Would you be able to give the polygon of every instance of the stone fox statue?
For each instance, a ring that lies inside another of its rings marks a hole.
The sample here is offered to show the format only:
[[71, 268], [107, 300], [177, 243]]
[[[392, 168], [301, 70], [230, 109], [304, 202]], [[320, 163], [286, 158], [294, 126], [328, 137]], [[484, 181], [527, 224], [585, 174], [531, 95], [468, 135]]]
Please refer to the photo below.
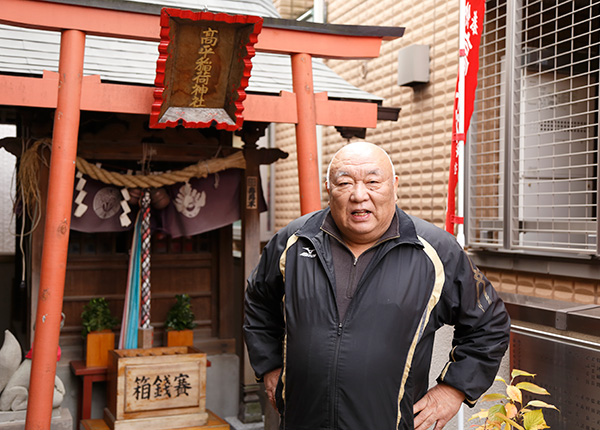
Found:
[[[21, 363], [21, 347], [17, 340], [9, 330], [5, 330], [5, 334], [4, 343], [0, 351], [0, 411], [17, 411], [26, 410], [27, 406], [30, 375], [31, 369], [31, 359], [26, 357]], [[53, 399], [53, 408], [60, 406], [66, 393], [64, 385], [58, 376], [56, 375]]]

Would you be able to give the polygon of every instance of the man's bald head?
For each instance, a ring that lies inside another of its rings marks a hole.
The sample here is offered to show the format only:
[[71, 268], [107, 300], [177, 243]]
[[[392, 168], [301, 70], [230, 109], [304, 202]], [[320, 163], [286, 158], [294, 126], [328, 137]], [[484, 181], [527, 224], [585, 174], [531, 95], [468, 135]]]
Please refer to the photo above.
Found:
[[326, 187], [328, 191], [332, 180], [331, 173], [332, 165], [337, 156], [349, 151], [356, 152], [359, 157], [361, 153], [366, 153], [372, 151], [379, 151], [383, 153], [389, 162], [391, 169], [393, 179], [396, 177], [395, 168], [391, 159], [388, 153], [380, 147], [372, 143], [365, 141], [357, 141], [344, 146], [335, 153], [330, 162], [328, 166], [326, 180]]
[[329, 196], [330, 213], [345, 243], [356, 257], [373, 244], [383, 235], [390, 225], [395, 212], [397, 195], [398, 180], [391, 160], [386, 152], [376, 145], [366, 142], [356, 142], [345, 146], [334, 155], [328, 169], [328, 178], [327, 185]]

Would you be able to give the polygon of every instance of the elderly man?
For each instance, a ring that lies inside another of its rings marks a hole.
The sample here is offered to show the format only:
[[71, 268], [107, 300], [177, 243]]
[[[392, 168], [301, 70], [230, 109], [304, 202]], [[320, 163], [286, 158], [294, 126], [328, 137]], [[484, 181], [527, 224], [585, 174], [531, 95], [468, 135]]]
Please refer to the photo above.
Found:
[[[249, 280], [246, 296], [244, 329], [251, 362], [258, 378], [263, 378], [268, 397], [282, 415], [282, 427], [289, 430], [343, 429], [354, 430], [428, 429], [433, 425], [439, 430], [455, 415], [463, 401], [471, 406], [492, 383], [508, 343], [510, 321], [503, 304], [489, 282], [473, 264], [451, 235], [422, 220], [408, 215], [396, 206], [398, 180], [389, 156], [381, 148], [366, 142], [348, 144], [335, 154], [328, 169], [329, 208], [303, 216], [279, 231], [265, 247], [259, 264]], [[453, 345], [448, 362], [433, 388], [428, 390], [428, 377], [435, 331], [445, 324], [455, 326]]]

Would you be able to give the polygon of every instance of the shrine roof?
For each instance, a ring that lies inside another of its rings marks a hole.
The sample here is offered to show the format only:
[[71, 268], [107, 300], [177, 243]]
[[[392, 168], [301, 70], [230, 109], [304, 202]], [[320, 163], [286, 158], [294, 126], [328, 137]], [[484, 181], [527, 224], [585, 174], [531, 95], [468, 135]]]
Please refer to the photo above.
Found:
[[[154, 84], [158, 54], [158, 42], [121, 39], [87, 35], [84, 62], [84, 75], [99, 75], [104, 82], [150, 85]], [[23, 75], [41, 76], [44, 70], [58, 71], [60, 40], [60, 33], [49, 31], [17, 27], [6, 25], [0, 25], [0, 73]], [[268, 18], [279, 18], [279, 14], [270, 0], [164, 0], [157, 1], [149, 0], [48, 0], [60, 3], [65, 3], [154, 14], [159, 14], [162, 7], [175, 7], [183, 9], [202, 10], [206, 9], [213, 12], [240, 13], [262, 16]], [[287, 55], [258, 52], [252, 60], [253, 66], [247, 92], [265, 94], [278, 94], [282, 91], [292, 91], [291, 58]], [[321, 59], [313, 58], [313, 76], [315, 92], [327, 92], [330, 98], [380, 101], [382, 98], [364, 91], [352, 85], [331, 70]]]
[[280, 15], [271, 0], [109, 0], [45, 0], [51, 2], [118, 10], [125, 11], [154, 14], [158, 15], [163, 7], [169, 7], [181, 9], [197, 10], [206, 10], [212, 12], [223, 12], [231, 14], [237, 14], [254, 15], [264, 17], [280, 18]]

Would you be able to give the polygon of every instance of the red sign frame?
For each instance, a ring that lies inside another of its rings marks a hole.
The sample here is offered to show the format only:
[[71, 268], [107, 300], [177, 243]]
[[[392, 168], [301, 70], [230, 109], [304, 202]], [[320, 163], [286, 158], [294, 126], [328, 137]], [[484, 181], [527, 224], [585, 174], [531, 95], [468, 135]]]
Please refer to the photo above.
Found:
[[262, 28], [263, 18], [256, 16], [206, 12], [198, 12], [169, 8], [163, 8], [161, 14], [161, 32], [155, 82], [154, 99], [150, 116], [150, 128], [161, 128], [181, 126], [188, 128], [206, 128], [211, 126], [233, 132], [243, 125], [243, 102], [246, 97], [245, 89], [248, 85], [252, 66], [251, 59], [255, 54], [254, 45]]

